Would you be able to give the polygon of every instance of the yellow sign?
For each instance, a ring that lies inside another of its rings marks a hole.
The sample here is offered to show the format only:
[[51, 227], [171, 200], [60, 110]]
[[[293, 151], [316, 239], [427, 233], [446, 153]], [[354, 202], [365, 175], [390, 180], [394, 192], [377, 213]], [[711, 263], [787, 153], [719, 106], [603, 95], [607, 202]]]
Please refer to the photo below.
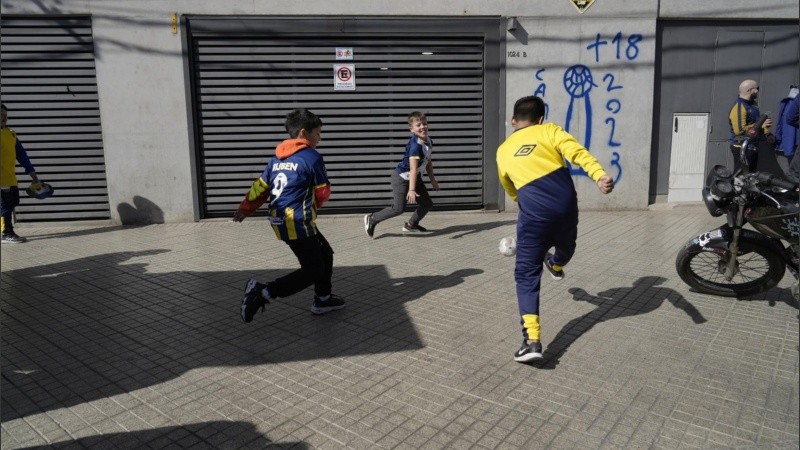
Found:
[[595, 0], [570, 0], [570, 1], [578, 10], [581, 14], [593, 4]]

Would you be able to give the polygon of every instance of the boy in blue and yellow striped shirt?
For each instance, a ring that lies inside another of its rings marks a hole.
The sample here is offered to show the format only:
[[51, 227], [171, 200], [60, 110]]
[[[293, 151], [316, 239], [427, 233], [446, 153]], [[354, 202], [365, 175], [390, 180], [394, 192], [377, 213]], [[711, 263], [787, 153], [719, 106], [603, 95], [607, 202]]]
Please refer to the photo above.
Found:
[[241, 316], [244, 322], [251, 322], [256, 311], [272, 299], [289, 296], [314, 284], [315, 294], [311, 310], [315, 315], [344, 308], [345, 304], [343, 299], [332, 294], [333, 249], [316, 226], [316, 212], [330, 197], [330, 185], [322, 156], [317, 152], [316, 147], [321, 140], [322, 121], [307, 109], [298, 109], [287, 114], [285, 124], [290, 137], [277, 146], [275, 155], [269, 162], [260, 176], [253, 184], [234, 215], [233, 220], [239, 222], [251, 215], [262, 205], [268, 202], [270, 223], [277, 238], [287, 243], [299, 261], [300, 268], [267, 284], [259, 283], [253, 277], [246, 283], [244, 297], [241, 304]]

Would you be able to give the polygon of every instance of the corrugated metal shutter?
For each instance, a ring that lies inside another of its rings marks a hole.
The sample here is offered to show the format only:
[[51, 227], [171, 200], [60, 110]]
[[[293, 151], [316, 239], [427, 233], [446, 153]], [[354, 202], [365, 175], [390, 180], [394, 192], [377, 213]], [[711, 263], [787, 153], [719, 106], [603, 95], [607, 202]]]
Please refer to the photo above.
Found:
[[[23, 192], [20, 205], [16, 210], [17, 221], [26, 221], [108, 219], [110, 215], [101, 132], [91, 21], [89, 17], [25, 17], [3, 16], [0, 22], [0, 89], [3, 103], [9, 108], [9, 127], [16, 131], [40, 177], [55, 188], [55, 196], [45, 200], [29, 199]], [[18, 165], [18, 177], [21, 189], [26, 188], [30, 179]]]
[[[225, 32], [203, 30], [190, 20], [190, 39], [196, 112], [197, 142], [204, 217], [227, 216], [235, 209], [252, 180], [260, 173], [277, 143], [288, 137], [283, 126], [284, 115], [293, 108], [306, 107], [323, 119], [323, 133], [319, 151], [324, 155], [334, 194], [324, 210], [343, 212], [373, 211], [391, 204], [390, 172], [400, 160], [409, 136], [407, 116], [413, 109], [427, 112], [434, 146], [434, 170], [443, 190], [431, 193], [438, 209], [475, 209], [484, 206], [484, 36], [479, 33], [442, 34], [419, 29], [378, 33], [276, 33], [268, 28], [243, 26], [237, 33], [235, 26]], [[334, 91], [334, 64], [354, 64], [356, 91]], [[352, 48], [353, 61], [335, 61], [335, 48]]]

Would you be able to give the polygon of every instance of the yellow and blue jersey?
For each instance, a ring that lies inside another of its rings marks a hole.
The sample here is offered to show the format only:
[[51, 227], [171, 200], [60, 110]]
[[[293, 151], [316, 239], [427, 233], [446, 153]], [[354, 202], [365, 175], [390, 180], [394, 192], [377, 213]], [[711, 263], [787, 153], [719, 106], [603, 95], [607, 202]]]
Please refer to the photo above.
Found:
[[417, 169], [417, 173], [421, 174], [426, 168], [427, 164], [430, 159], [433, 145], [431, 140], [426, 141], [417, 136], [412, 134], [406, 146], [403, 158], [395, 170], [404, 180], [409, 180], [410, 164], [410, 159], [415, 159], [419, 160]]
[[739, 96], [729, 112], [729, 123], [731, 130], [731, 143], [736, 143], [738, 137], [744, 136], [747, 131], [752, 128], [757, 121], [760, 115], [760, 111], [753, 101], [747, 101]]
[[322, 155], [310, 147], [296, 148], [301, 146], [291, 140], [284, 143], [297, 146], [283, 153], [279, 147], [278, 155], [272, 158], [251, 190], [263, 189], [268, 191], [269, 211], [269, 219], [278, 239], [286, 241], [307, 238], [317, 234], [316, 221], [316, 208], [315, 190], [327, 186], [329, 183]]
[[21, 162], [27, 174], [35, 171], [33, 166], [27, 154], [15, 133], [12, 129], [6, 127], [0, 130], [0, 186], [6, 187], [17, 186], [18, 182], [15, 171], [16, 161]]
[[548, 220], [577, 213], [577, 196], [572, 178], [566, 166], [565, 159], [584, 169], [591, 179], [596, 181], [606, 173], [595, 157], [572, 136], [560, 127], [552, 123], [533, 125], [514, 131], [498, 149], [496, 157], [499, 177], [502, 186], [513, 200], [518, 202], [521, 216], [533, 220]]

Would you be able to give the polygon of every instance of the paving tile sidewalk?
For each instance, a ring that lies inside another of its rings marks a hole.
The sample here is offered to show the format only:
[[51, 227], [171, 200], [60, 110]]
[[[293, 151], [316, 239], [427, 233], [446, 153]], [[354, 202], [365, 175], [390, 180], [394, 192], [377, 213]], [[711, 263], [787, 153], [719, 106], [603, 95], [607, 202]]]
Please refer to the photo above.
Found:
[[335, 250], [334, 291], [348, 300], [347, 308], [322, 316], [311, 315], [312, 290], [273, 302], [248, 325], [238, 315], [243, 284], [252, 274], [265, 281], [296, 267], [294, 257], [258, 217], [239, 224], [221, 221], [136, 227], [20, 224], [17, 231], [31, 240], [23, 245], [3, 245], [0, 313], [2, 370], [0, 444], [4, 448], [306, 448], [555, 449], [596, 448], [799, 448], [798, 305], [790, 295], [791, 275], [769, 292], [745, 301], [692, 293], [675, 274], [674, 257], [682, 244], [698, 233], [720, 225], [699, 206], [659, 210], [630, 212], [582, 212], [577, 253], [562, 282], [543, 277], [542, 316], [546, 363], [539, 366], [518, 364], [511, 358], [521, 339], [513, 279], [513, 259], [498, 254], [498, 240], [514, 233], [514, 213], [431, 213], [423, 224], [433, 231], [426, 235], [403, 235], [401, 217], [379, 224], [373, 241], [365, 235], [360, 216], [321, 216], [319, 226]]

